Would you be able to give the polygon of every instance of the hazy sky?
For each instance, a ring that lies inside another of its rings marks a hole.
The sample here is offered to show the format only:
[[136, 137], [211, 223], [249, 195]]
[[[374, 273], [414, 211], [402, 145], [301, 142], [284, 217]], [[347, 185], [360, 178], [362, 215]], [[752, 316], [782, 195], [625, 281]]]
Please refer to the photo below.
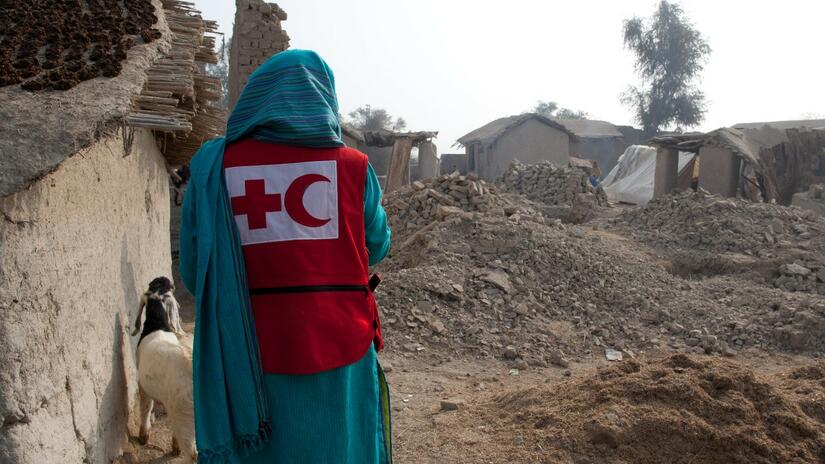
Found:
[[[441, 154], [457, 150], [450, 147], [458, 137], [494, 119], [528, 110], [539, 99], [556, 101], [562, 106], [587, 111], [592, 119], [603, 119], [618, 124], [632, 124], [632, 114], [619, 102], [619, 94], [635, 81], [632, 57], [622, 47], [622, 21], [634, 15], [650, 16], [657, 2], [653, 0], [504, 1], [466, 0], [283, 0], [277, 3], [290, 15], [284, 26], [291, 38], [291, 48], [314, 49], [324, 57], [335, 72], [342, 115], [367, 102], [406, 119], [410, 130], [436, 130], [441, 132], [437, 142]], [[825, 61], [823, 57], [825, 0], [685, 0], [681, 4], [714, 49], [700, 83], [710, 102], [706, 122], [697, 129], [708, 130], [741, 122], [797, 119], [806, 114], [825, 115]], [[234, 10], [233, 0], [194, 0], [206, 18], [218, 20], [224, 32], [231, 33]]]

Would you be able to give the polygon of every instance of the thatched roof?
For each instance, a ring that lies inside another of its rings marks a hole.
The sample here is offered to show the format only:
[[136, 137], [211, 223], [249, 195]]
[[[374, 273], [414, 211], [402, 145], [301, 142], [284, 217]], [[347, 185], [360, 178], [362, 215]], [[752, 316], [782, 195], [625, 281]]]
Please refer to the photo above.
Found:
[[469, 133], [458, 139], [458, 143], [462, 145], [467, 145], [473, 143], [480, 143], [483, 145], [490, 145], [507, 132], [529, 120], [535, 120], [544, 124], [552, 128], [563, 132], [569, 135], [573, 139], [577, 138], [575, 134], [563, 125], [553, 120], [534, 113], [525, 113], [523, 114], [506, 117], [495, 120]]
[[[188, 3], [177, 0], [151, 0], [158, 22], [152, 26], [161, 34], [156, 40], [146, 43], [138, 39], [128, 51], [126, 59], [120, 62], [120, 73], [113, 77], [103, 76], [81, 81], [67, 90], [51, 90], [29, 91], [22, 89], [20, 85], [6, 85], [0, 89], [0, 197], [9, 195], [27, 187], [39, 179], [57, 169], [62, 162], [92, 144], [103, 135], [122, 128], [130, 114], [147, 103], [145, 90], [157, 76], [158, 65], [171, 57], [193, 54], [203, 59], [204, 48], [210, 45], [201, 33], [201, 43], [191, 46], [182, 42], [170, 29], [174, 22], [163, 8], [177, 9], [179, 13], [195, 17], [206, 25], [201, 29], [205, 32], [213, 25], [200, 19], [199, 13], [189, 9]], [[208, 97], [208, 91], [201, 95], [181, 91], [155, 94], [158, 99], [150, 104], [165, 105], [164, 110], [194, 118], [195, 113], [210, 114], [202, 110]], [[188, 82], [195, 88], [202, 79], [195, 61], [190, 61]], [[191, 126], [178, 133], [177, 141], [186, 140], [186, 134], [200, 123], [190, 118]], [[176, 146], [168, 136], [166, 151]], [[194, 153], [194, 139], [186, 149]], [[29, 3], [19, 2], [23, 7]]]
[[579, 119], [554, 119], [559, 123], [580, 138], [602, 138], [623, 137], [623, 135], [616, 126], [608, 122], [599, 120]]

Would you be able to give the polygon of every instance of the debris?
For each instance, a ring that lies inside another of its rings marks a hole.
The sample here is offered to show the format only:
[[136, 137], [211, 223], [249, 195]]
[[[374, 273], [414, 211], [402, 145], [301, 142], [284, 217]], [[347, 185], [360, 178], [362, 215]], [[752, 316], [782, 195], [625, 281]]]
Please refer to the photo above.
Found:
[[605, 356], [608, 361], [621, 361], [623, 360], [623, 356], [621, 351], [619, 351], [612, 349], [606, 349], [605, 352]]
[[564, 353], [560, 350], [554, 350], [547, 356], [551, 364], [567, 369], [569, 366], [569, 361], [565, 357]]
[[457, 399], [441, 400], [440, 404], [440, 408], [442, 412], [455, 411], [461, 409], [465, 407], [465, 401], [462, 399], [455, 398]]

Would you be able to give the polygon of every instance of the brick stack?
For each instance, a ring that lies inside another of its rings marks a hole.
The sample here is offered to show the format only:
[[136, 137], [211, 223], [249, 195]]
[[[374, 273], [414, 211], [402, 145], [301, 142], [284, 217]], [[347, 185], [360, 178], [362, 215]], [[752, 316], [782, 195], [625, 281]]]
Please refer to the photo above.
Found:
[[289, 36], [282, 28], [281, 22], [287, 19], [287, 13], [275, 3], [268, 3], [261, 0], [237, 0], [230, 63], [229, 106], [233, 107], [253, 71], [271, 56], [289, 48]]

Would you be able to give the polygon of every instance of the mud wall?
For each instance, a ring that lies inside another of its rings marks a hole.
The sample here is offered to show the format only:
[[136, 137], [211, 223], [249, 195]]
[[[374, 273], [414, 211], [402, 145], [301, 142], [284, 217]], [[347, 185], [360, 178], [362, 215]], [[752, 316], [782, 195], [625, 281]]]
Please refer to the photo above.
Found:
[[229, 109], [231, 110], [253, 71], [271, 56], [289, 47], [289, 35], [282, 29], [281, 22], [287, 20], [287, 13], [276, 4], [265, 2], [261, 0], [236, 0], [236, 10], [230, 54], [229, 85]]
[[126, 327], [133, 321], [139, 295], [153, 277], [170, 274], [169, 233], [169, 190], [164, 161], [149, 131], [137, 130], [129, 155], [125, 155], [122, 137], [109, 136], [65, 161], [57, 170], [21, 192], [0, 198], [0, 379], [0, 462], [21, 464], [64, 463], [109, 463], [125, 443], [127, 424], [136, 389], [133, 355], [137, 337], [129, 337]]

